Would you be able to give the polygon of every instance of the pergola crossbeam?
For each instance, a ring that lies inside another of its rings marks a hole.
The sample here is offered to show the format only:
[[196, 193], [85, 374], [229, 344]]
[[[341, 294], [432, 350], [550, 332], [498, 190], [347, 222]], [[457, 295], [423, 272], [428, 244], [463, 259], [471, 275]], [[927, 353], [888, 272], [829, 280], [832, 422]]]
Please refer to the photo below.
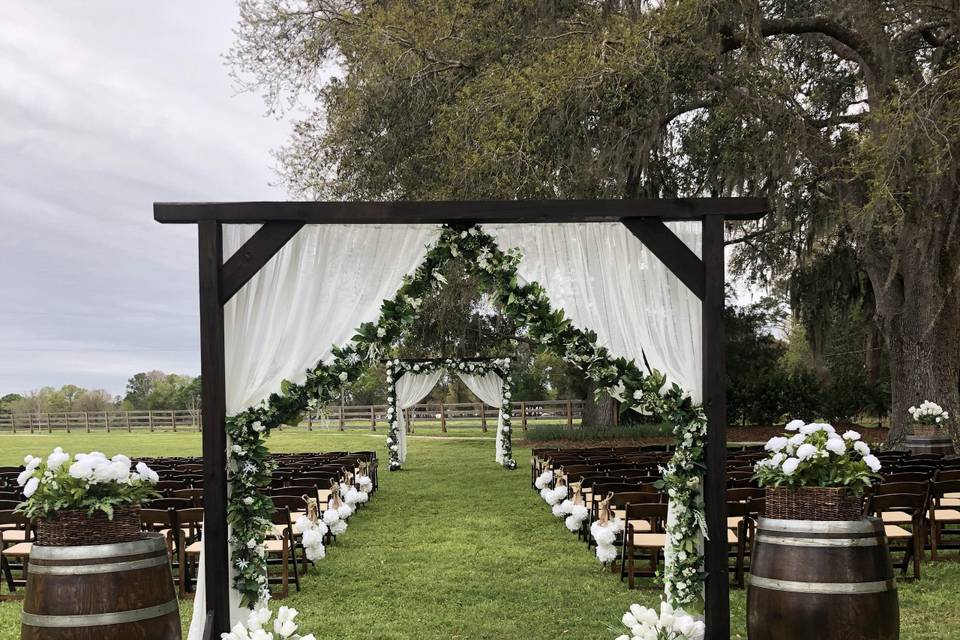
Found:
[[223, 266], [221, 290], [221, 303], [226, 304], [243, 286], [251, 278], [303, 227], [303, 223], [293, 222], [270, 222], [265, 224], [230, 257]]
[[701, 259], [666, 226], [662, 220], [649, 218], [623, 219], [623, 224], [675, 275], [702, 301], [705, 295], [706, 277]]

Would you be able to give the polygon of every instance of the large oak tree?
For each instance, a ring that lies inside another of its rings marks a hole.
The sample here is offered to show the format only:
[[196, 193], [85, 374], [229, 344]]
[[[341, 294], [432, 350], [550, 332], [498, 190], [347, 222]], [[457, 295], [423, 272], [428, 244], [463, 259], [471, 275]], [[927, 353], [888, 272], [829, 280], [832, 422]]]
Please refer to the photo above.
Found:
[[[483, 2], [456, 1], [244, 0], [232, 61], [238, 77], [280, 110], [294, 102], [308, 105], [287, 146], [277, 153], [280, 167], [291, 189], [311, 197], [370, 199], [616, 197], [718, 195], [767, 195], [775, 210], [764, 223], [739, 229], [730, 240], [740, 248], [735, 265], [754, 275], [789, 284], [796, 309], [815, 307], [827, 295], [864, 300], [889, 353], [893, 387], [893, 441], [903, 436], [908, 405], [932, 398], [960, 416], [960, 239], [958, 223], [960, 117], [957, 55], [960, 8], [955, 0], [719, 0]], [[814, 278], [800, 276], [827, 262]]]

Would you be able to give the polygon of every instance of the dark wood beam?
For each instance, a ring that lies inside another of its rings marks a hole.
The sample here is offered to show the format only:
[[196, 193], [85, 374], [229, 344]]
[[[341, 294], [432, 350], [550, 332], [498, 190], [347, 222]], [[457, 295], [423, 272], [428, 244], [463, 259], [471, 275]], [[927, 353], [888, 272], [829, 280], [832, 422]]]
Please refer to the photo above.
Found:
[[702, 301], [705, 296], [705, 274], [702, 260], [660, 220], [653, 218], [630, 218], [623, 220], [623, 224], [679, 279]]
[[212, 613], [212, 635], [216, 638], [230, 630], [230, 609], [229, 594], [232, 587], [229, 580], [227, 522], [226, 433], [224, 325], [223, 307], [221, 303], [222, 229], [220, 224], [214, 221], [203, 221], [198, 224], [201, 370], [202, 444], [204, 471], [204, 548], [206, 602], [207, 610]]
[[154, 203], [154, 218], [161, 223], [194, 223], [203, 220], [211, 220], [223, 223], [254, 224], [283, 221], [310, 224], [400, 224], [577, 222], [619, 222], [622, 218], [653, 217], [668, 220], [688, 220], [719, 215], [731, 220], [752, 220], [761, 218], [768, 210], [765, 198], [689, 198], [685, 199], [452, 201], [410, 201], [388, 202], [355, 201], [343, 202], [232, 202], [210, 203]]
[[707, 640], [728, 640], [730, 636], [730, 624], [726, 491], [726, 439], [725, 332], [723, 316], [725, 293], [724, 234], [724, 220], [720, 216], [703, 220], [702, 248], [705, 294], [701, 308], [702, 318], [702, 362], [703, 402], [707, 419], [706, 472], [704, 484], [705, 513], [709, 539], [706, 543], [706, 577], [705, 616]]
[[264, 225], [251, 237], [227, 260], [222, 269], [221, 304], [224, 304], [236, 294], [286, 243], [290, 239], [303, 227], [303, 223], [295, 222], [271, 222]]

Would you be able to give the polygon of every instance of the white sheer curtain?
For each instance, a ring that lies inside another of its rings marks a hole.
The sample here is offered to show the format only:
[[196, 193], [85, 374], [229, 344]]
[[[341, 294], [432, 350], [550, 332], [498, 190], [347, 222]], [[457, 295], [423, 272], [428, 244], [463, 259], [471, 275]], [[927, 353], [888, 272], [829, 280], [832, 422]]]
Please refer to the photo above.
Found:
[[498, 420], [496, 438], [496, 452], [495, 459], [498, 464], [503, 462], [503, 397], [503, 379], [496, 373], [491, 371], [482, 376], [458, 371], [457, 373], [467, 387], [484, 403], [497, 408], [498, 412]]
[[406, 419], [403, 410], [412, 407], [429, 394], [437, 384], [444, 371], [443, 369], [438, 369], [430, 373], [416, 373], [408, 370], [397, 380], [395, 388], [398, 413], [398, 435], [399, 459], [401, 463], [405, 462], [407, 449]]
[[[307, 225], [284, 246], [225, 306], [226, 405], [230, 415], [256, 404], [279, 389], [282, 379], [302, 383], [307, 368], [330, 357], [330, 347], [348, 342], [359, 323], [377, 320], [381, 300], [392, 295], [401, 286], [403, 276], [414, 271], [424, 258], [427, 244], [435, 238], [439, 228], [428, 225]], [[201, 555], [194, 609], [188, 640], [201, 640], [206, 611], [203, 559]], [[225, 261], [259, 228], [255, 225], [224, 225], [224, 257]], [[231, 591], [234, 624], [246, 615], [231, 584], [222, 586]]]
[[[669, 382], [678, 382], [697, 402], [702, 399], [701, 352], [701, 302], [621, 223], [571, 223], [567, 224], [485, 225], [503, 250], [518, 246], [524, 253], [518, 272], [527, 281], [536, 281], [543, 285], [553, 305], [564, 310], [578, 328], [595, 330], [600, 342], [617, 355], [635, 359], [642, 369], [642, 353], [646, 354], [650, 366], [666, 374]], [[699, 256], [701, 252], [701, 226], [699, 222], [671, 222], [666, 225]]]

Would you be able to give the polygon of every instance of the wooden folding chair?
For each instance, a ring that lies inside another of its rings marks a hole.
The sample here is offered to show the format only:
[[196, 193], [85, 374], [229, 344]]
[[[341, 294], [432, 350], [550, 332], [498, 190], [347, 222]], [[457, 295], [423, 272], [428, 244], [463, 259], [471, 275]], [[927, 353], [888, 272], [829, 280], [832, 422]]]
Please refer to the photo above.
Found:
[[884, 530], [892, 551], [901, 548], [904, 552], [903, 562], [900, 566], [901, 572], [905, 574], [912, 556], [914, 579], [920, 580], [920, 567], [923, 554], [925, 536], [925, 515], [928, 497], [927, 491], [916, 493], [876, 493], [869, 498], [868, 511], [885, 521], [884, 515], [896, 513], [909, 517], [909, 522], [904, 522], [902, 517], [898, 518], [899, 524], [884, 524]]
[[960, 480], [945, 480], [930, 482], [928, 510], [928, 524], [930, 533], [931, 559], [936, 561], [938, 548], [960, 548], [960, 539], [956, 539], [951, 542], [944, 543], [944, 537], [948, 535], [953, 536], [960, 536], [960, 529], [950, 528], [949, 525], [960, 525], [960, 508], [952, 508], [942, 504], [942, 501], [950, 495], [960, 493]]
[[[300, 585], [299, 574], [296, 560], [292, 553], [295, 544], [290, 509], [285, 507], [274, 510], [273, 523], [276, 527], [274, 537], [269, 538], [264, 541], [264, 547], [267, 557], [268, 584], [281, 584], [281, 591], [277, 597], [281, 599], [288, 597], [291, 569], [296, 590], [300, 592]], [[269, 576], [269, 567], [277, 565], [281, 566], [281, 572], [279, 576]]]
[[181, 598], [185, 598], [188, 593], [192, 593], [194, 580], [191, 576], [191, 572], [194, 565], [198, 560], [202, 549], [202, 532], [204, 513], [202, 508], [191, 507], [186, 509], [178, 509], [173, 511], [174, 522], [172, 527], [176, 541], [176, 549], [179, 566], [179, 593]]
[[[11, 594], [16, 593], [17, 586], [26, 586], [28, 563], [33, 543], [33, 534], [30, 521], [22, 514], [11, 510], [1, 510], [0, 518], [0, 566]], [[20, 578], [14, 578], [14, 568], [22, 574]]]
[[[634, 589], [635, 579], [638, 575], [642, 577], [652, 577], [656, 575], [666, 542], [664, 527], [667, 515], [668, 504], [658, 502], [641, 504], [630, 503], [625, 506], [625, 517], [626, 521], [621, 550], [621, 580], [626, 576], [629, 588]], [[635, 565], [640, 556], [639, 551], [646, 551], [650, 567], [648, 571], [638, 571]], [[645, 527], [638, 527], [636, 523], [645, 523]]]

